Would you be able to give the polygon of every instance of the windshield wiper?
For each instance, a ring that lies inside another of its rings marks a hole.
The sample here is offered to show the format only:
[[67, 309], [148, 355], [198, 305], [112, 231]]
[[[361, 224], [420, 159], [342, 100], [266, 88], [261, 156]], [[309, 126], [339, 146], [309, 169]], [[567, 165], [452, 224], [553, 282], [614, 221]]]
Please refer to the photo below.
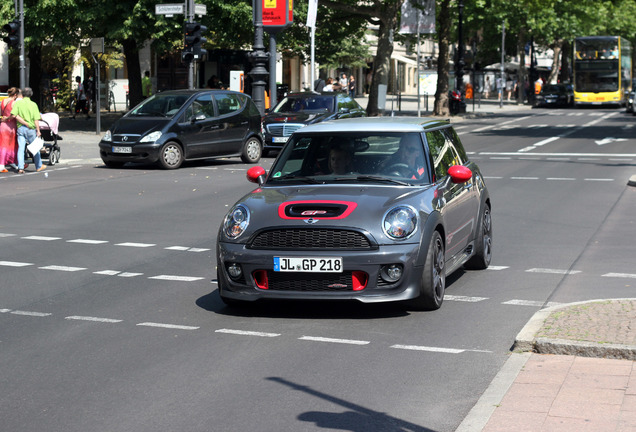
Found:
[[300, 176], [299, 176], [292, 174], [288, 174], [280, 177], [273, 178], [273, 180], [296, 180], [312, 184], [320, 184], [325, 182], [323, 181], [319, 181], [312, 177]]
[[360, 175], [355, 178], [356, 180], [363, 181], [376, 181], [385, 182], [406, 186], [411, 186], [414, 184], [386, 177], [367, 175]]

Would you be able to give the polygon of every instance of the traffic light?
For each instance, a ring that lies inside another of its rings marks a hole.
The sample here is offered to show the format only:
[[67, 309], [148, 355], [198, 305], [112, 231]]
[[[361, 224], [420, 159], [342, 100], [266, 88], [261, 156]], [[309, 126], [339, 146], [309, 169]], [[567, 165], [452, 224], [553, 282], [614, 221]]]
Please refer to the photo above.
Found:
[[202, 36], [203, 32], [207, 31], [207, 27], [195, 22], [189, 22], [185, 24], [184, 33], [185, 33], [184, 40], [184, 49], [182, 53], [182, 60], [185, 62], [190, 62], [196, 60], [200, 60], [203, 56], [207, 54], [206, 50], [202, 48], [202, 44], [208, 40]]
[[20, 43], [19, 30], [20, 32], [20, 21], [16, 19], [8, 23], [3, 26], [3, 31], [8, 34], [3, 39], [4, 42], [12, 48], [17, 48]]

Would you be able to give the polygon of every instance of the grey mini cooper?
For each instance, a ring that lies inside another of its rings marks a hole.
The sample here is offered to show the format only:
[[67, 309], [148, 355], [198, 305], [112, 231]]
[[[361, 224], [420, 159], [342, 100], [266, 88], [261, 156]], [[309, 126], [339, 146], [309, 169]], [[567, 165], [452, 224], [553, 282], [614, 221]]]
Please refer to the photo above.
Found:
[[258, 188], [240, 199], [230, 210], [219, 228], [217, 246], [217, 269], [218, 293], [228, 306], [261, 299], [301, 299], [358, 300], [362, 302], [405, 301], [410, 309], [437, 310], [443, 302], [447, 275], [463, 266], [472, 269], [485, 269], [490, 265], [492, 241], [491, 202], [481, 171], [468, 157], [455, 131], [448, 122], [429, 118], [382, 117], [338, 120], [307, 126], [293, 134], [267, 174], [260, 166], [248, 170], [248, 180], [259, 184]]

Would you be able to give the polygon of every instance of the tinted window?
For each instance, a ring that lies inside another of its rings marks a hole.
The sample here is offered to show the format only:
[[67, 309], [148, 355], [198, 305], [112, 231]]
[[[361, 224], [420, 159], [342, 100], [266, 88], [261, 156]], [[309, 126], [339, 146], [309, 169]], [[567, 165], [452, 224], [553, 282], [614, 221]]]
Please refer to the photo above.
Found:
[[211, 93], [198, 96], [194, 102], [187, 108], [186, 113], [186, 119], [189, 120], [193, 118], [193, 117], [199, 120], [210, 118], [213, 118], [215, 115], [214, 110], [214, 106]]
[[466, 158], [465, 153], [458, 138], [452, 129], [447, 129], [428, 132], [426, 134], [437, 181], [443, 178], [447, 175], [448, 168], [454, 165], [462, 165]]
[[237, 95], [231, 94], [213, 94], [214, 98], [216, 101], [219, 113], [219, 117], [220, 116], [231, 114], [242, 109], [244, 103]]

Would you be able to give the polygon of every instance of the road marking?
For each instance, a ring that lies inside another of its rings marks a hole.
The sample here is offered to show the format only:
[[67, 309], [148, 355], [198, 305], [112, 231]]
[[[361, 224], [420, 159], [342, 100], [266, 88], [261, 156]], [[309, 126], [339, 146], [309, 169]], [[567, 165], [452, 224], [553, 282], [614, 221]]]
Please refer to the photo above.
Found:
[[487, 130], [504, 125], [523, 120], [530, 118], [532, 116], [526, 116], [518, 118], [517, 118], [504, 122], [491, 125], [485, 126], [481, 128], [473, 130], [472, 132], [479, 132]]
[[125, 243], [114, 244], [117, 246], [133, 247], [144, 248], [156, 246], [156, 244], [136, 243], [129, 242], [125, 242]]
[[494, 266], [490, 265], [487, 269], [488, 270], [499, 271], [504, 270], [509, 268], [509, 266]]
[[461, 349], [444, 348], [436, 347], [421, 346], [411, 345], [402, 345], [396, 344], [398, 345], [392, 345], [390, 348], [409, 350], [423, 351], [444, 353], [457, 354], [465, 352], [467, 350]]
[[181, 251], [198, 252], [202, 252], [212, 250], [208, 248], [196, 248], [184, 246], [172, 246], [170, 247], [163, 248], [167, 250]]
[[33, 263], [14, 262], [8, 261], [0, 261], [0, 266], [17, 267], [22, 267], [34, 265]]
[[16, 235], [14, 234], [4, 233], [0, 233], [0, 237], [2, 238], [7, 237], [11, 237]]
[[271, 337], [269, 338], [281, 336], [281, 334], [277, 333], [256, 332], [254, 331], [247, 331], [228, 329], [220, 329], [215, 331], [215, 333], [221, 333], [239, 335], [251, 336], [264, 337]]
[[510, 179], [517, 180], [537, 180], [540, 178], [536, 177], [510, 177]]
[[26, 316], [39, 317], [45, 317], [53, 315], [50, 313], [46, 313], [27, 311], [19, 311], [15, 310], [17, 311], [12, 311], [9, 313], [16, 315]]
[[44, 270], [62, 271], [69, 272], [75, 272], [80, 271], [87, 270], [86, 268], [74, 267], [67, 266], [49, 265], [50, 266], [39, 267], [37, 268]]
[[610, 182], [615, 181], [615, 179], [605, 178], [585, 178], [584, 181], [597, 182]]
[[118, 323], [123, 321], [123, 320], [104, 318], [93, 317], [87, 316], [69, 316], [64, 318], [67, 320], [74, 320], [89, 321], [93, 322], [110, 323]]
[[0, 313], [6, 313], [11, 312], [11, 309], [0, 309]]
[[189, 248], [188, 251], [191, 252], [202, 252], [209, 251], [212, 249], [208, 248]]
[[366, 345], [370, 343], [369, 341], [342, 339], [333, 338], [319, 337], [307, 336], [303, 336], [299, 338], [299, 340], [314, 341], [319, 342], [336, 343], [343, 344], [362, 345]]
[[444, 295], [444, 300], [456, 301], [463, 302], [477, 302], [485, 300], [488, 300], [488, 298], [480, 297], [460, 296], [450, 295]]
[[[523, 300], [516, 299], [503, 302], [500, 304], [507, 305], [527, 306], [542, 307], [544, 304], [544, 302], [540, 301]], [[555, 302], [549, 302], [548, 301], [547, 306], [556, 306], [561, 304], [563, 303]]]
[[122, 272], [114, 270], [113, 270], [104, 270], [100, 271], [97, 271], [93, 272], [94, 274], [107, 275], [113, 276], [118, 274]]
[[200, 328], [201, 327], [189, 326], [181, 325], [167, 324], [148, 322], [145, 322], [136, 324], [138, 326], [143, 326], [161, 328], [173, 329], [186, 330], [196, 330]]
[[546, 178], [546, 180], [555, 181], [574, 181], [577, 179], [575, 178]]
[[534, 273], [555, 274], [572, 274], [570, 275], [581, 273], [581, 271], [569, 270], [556, 269], [536, 268], [532, 268], [525, 271], [527, 272]]
[[607, 277], [624, 278], [632, 278], [636, 279], [636, 274], [618, 273], [608, 273], [601, 276], [603, 277]]
[[178, 281], [183, 281], [188, 282], [200, 280], [205, 279], [202, 277], [180, 276], [172, 275], [157, 275], [159, 276], [153, 276], [148, 278], [151, 279], [157, 280]]
[[29, 236], [25, 237], [22, 237], [22, 239], [29, 240], [46, 241], [50, 241], [59, 240], [62, 238], [56, 237], [36, 236]]
[[67, 240], [68, 243], [90, 244], [101, 244], [108, 243], [108, 241], [102, 240], [81, 239], [74, 239], [72, 240]]
[[143, 275], [143, 273], [124, 272], [123, 272], [121, 274], [120, 272], [117, 276], [121, 277], [125, 277], [129, 278]]

